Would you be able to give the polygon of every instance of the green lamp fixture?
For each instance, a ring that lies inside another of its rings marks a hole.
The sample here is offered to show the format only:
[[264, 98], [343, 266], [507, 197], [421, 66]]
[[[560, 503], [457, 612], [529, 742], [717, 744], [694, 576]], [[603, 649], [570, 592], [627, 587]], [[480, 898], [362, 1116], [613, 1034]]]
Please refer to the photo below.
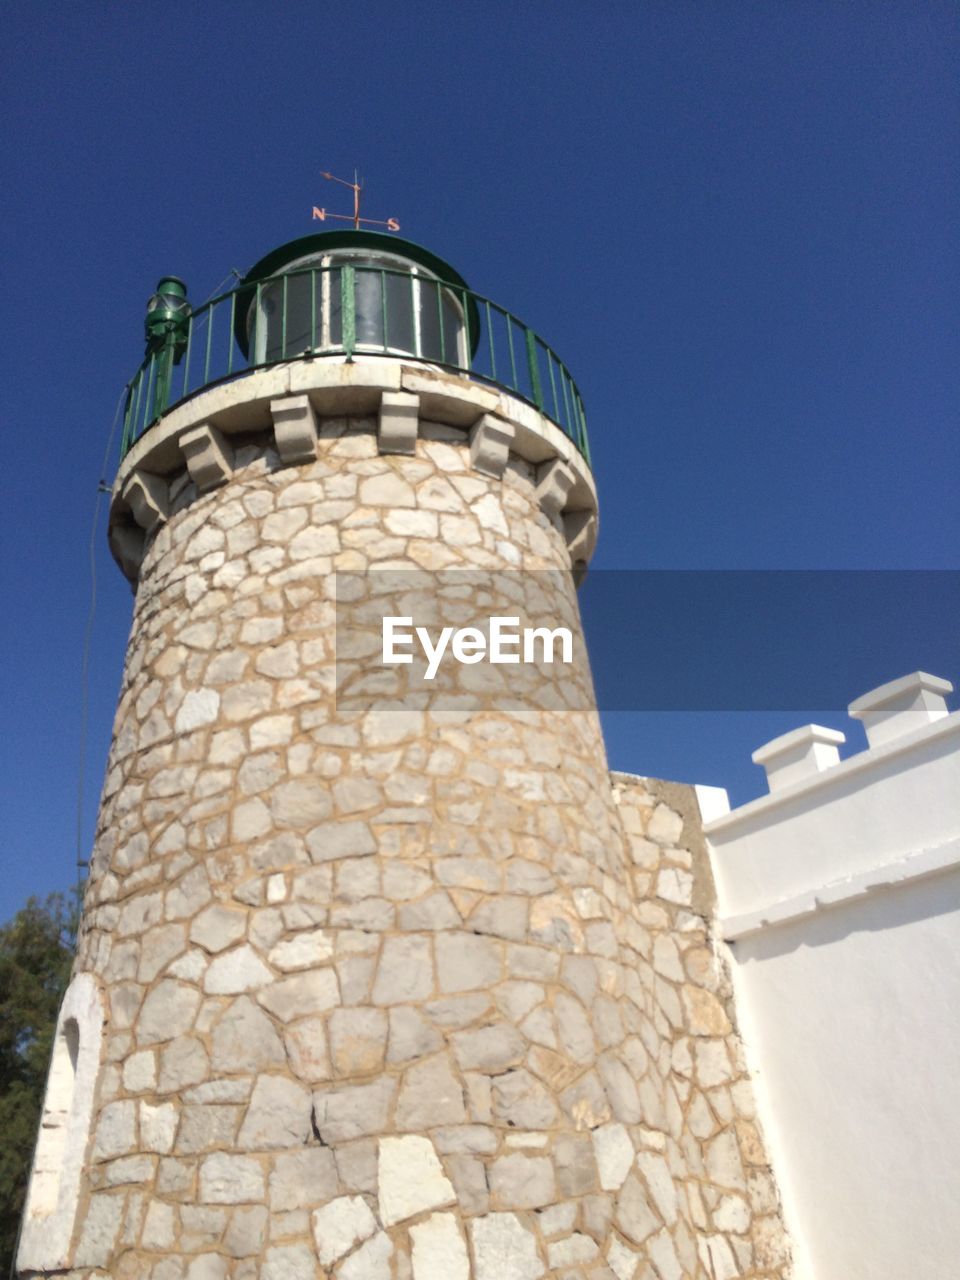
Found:
[[189, 319], [191, 312], [185, 283], [177, 277], [165, 276], [159, 280], [155, 293], [148, 299], [145, 322], [146, 355], [154, 357], [155, 368], [154, 391], [154, 416], [158, 416], [167, 408], [173, 367], [180, 362], [186, 349]]

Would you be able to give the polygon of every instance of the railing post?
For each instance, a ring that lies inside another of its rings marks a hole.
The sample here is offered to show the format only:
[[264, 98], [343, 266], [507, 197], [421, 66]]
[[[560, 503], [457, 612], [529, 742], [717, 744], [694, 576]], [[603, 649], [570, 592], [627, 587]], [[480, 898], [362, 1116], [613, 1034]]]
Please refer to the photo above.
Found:
[[144, 393], [146, 364], [144, 362], [139, 370], [136, 380], [136, 389], [134, 402], [131, 415], [131, 426], [129, 443], [132, 447], [142, 427], [141, 408]]
[[341, 305], [342, 345], [348, 360], [352, 360], [356, 342], [356, 309], [355, 286], [355, 268], [349, 264], [344, 264], [341, 268]]
[[134, 416], [134, 406], [135, 402], [134, 387], [138, 384], [139, 378], [137, 377], [128, 384], [126, 400], [124, 408], [124, 419], [120, 445], [120, 458], [123, 459], [132, 443], [131, 434]]
[[579, 438], [577, 442], [580, 450], [588, 465], [592, 467], [586, 421], [583, 405], [578, 392], [574, 392], [578, 411], [579, 427], [578, 434]]
[[316, 311], [317, 299], [317, 273], [315, 268], [311, 267], [310, 272], [310, 283], [311, 293], [310, 306], [311, 328], [311, 342], [310, 349], [312, 355], [317, 347], [317, 315]]
[[[248, 359], [248, 365], [255, 368], [259, 363], [259, 351], [261, 343], [261, 327], [263, 282], [258, 280], [256, 290], [253, 331], [249, 349], [253, 356], [252, 360]], [[264, 340], [263, 345], [266, 351], [266, 341]]]
[[536, 336], [532, 330], [524, 326], [525, 341], [528, 361], [528, 367], [534, 402], [541, 413], [544, 409], [544, 402], [537, 356], [536, 343]]
[[234, 349], [236, 344], [235, 333], [236, 305], [236, 289], [230, 294], [231, 302], [229, 319], [228, 324], [228, 359], [227, 372], [228, 376], [233, 372]]
[[281, 359], [285, 360], [287, 357], [287, 329], [288, 285], [289, 275], [285, 272], [282, 279], [281, 325]]
[[169, 403], [170, 386], [172, 377], [174, 354], [172, 339], [162, 347], [159, 353], [154, 353], [152, 358], [155, 362], [153, 407], [151, 420], [156, 420], [164, 413]]
[[207, 331], [205, 355], [204, 370], [204, 386], [210, 381], [210, 366], [212, 351], [212, 338], [214, 318], [214, 310], [211, 306], [207, 311]]

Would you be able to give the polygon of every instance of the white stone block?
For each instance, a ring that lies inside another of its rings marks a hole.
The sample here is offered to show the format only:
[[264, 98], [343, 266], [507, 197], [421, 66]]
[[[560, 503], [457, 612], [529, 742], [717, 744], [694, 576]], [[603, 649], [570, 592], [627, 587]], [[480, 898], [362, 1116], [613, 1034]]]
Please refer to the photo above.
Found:
[[707, 1238], [704, 1242], [712, 1272], [716, 1280], [735, 1280], [742, 1273], [732, 1253], [729, 1243], [721, 1235], [715, 1235]]
[[507, 464], [510, 446], [514, 440], [515, 428], [512, 424], [485, 413], [470, 429], [469, 438], [471, 467], [481, 473], [496, 478], [501, 477]]
[[695, 784], [694, 789], [702, 821], [707, 824], [718, 818], [722, 817], [730, 812], [730, 806], [728, 793], [724, 788], [700, 784]]
[[489, 1171], [489, 1184], [495, 1202], [501, 1207], [509, 1205], [523, 1209], [544, 1207], [557, 1199], [553, 1161], [541, 1156], [529, 1156], [520, 1152], [498, 1157], [492, 1164]]
[[592, 1131], [594, 1150], [602, 1189], [610, 1191], [619, 1190], [632, 1166], [635, 1154], [634, 1145], [625, 1126], [617, 1123], [608, 1123]]
[[646, 833], [647, 837], [662, 846], [676, 846], [681, 840], [683, 829], [683, 817], [664, 803], [658, 803], [648, 821]]
[[247, 943], [218, 956], [212, 961], [204, 976], [204, 990], [210, 994], [223, 995], [238, 994], [260, 988], [271, 981], [273, 975], [254, 950]]
[[753, 763], [762, 765], [766, 772], [769, 790], [773, 792], [812, 777], [839, 763], [839, 745], [845, 742], [845, 734], [826, 727], [810, 724], [775, 738], [752, 753]]
[[185, 1033], [192, 1025], [200, 1000], [200, 993], [186, 984], [164, 979], [148, 995], [144, 1001], [137, 1024], [137, 1037], [141, 1044], [150, 1044], [170, 1040]]
[[463, 933], [441, 933], [437, 935], [436, 948], [438, 982], [440, 990], [445, 994], [492, 986], [500, 980], [503, 968], [502, 945], [495, 940]]
[[403, 372], [402, 387], [406, 391], [420, 394], [422, 420], [464, 427], [468, 427], [482, 414], [495, 411], [500, 400], [497, 393], [470, 379], [420, 367], [414, 368], [406, 367]]
[[317, 1253], [321, 1264], [328, 1267], [357, 1245], [366, 1240], [377, 1231], [377, 1223], [365, 1200], [360, 1196], [346, 1196], [336, 1198], [312, 1214], [312, 1227]]
[[596, 511], [586, 510], [566, 512], [563, 518], [565, 535], [572, 564], [587, 563], [593, 555], [598, 535], [598, 519]]
[[[190, 1262], [186, 1275], [186, 1280], [226, 1280], [228, 1273], [228, 1260], [219, 1255], [210, 1253], [201, 1255]], [[154, 1276], [159, 1275], [156, 1270]]]
[[269, 961], [274, 967], [287, 972], [311, 968], [333, 958], [333, 942], [330, 936], [322, 930], [301, 933], [280, 942], [269, 953]]
[[414, 1280], [470, 1280], [470, 1268], [466, 1245], [458, 1229], [456, 1216], [449, 1213], [436, 1213], [410, 1229], [412, 1245], [412, 1261]]
[[130, 1056], [124, 1064], [123, 1071], [123, 1080], [124, 1086], [128, 1091], [133, 1093], [142, 1092], [156, 1087], [157, 1078], [155, 1054], [151, 1051], [141, 1051]]
[[215, 953], [223, 950], [242, 938], [246, 930], [247, 912], [219, 904], [214, 904], [202, 911], [193, 922], [190, 929], [190, 939], [208, 951]]
[[[396, 1092], [396, 1080], [382, 1074], [371, 1083], [355, 1085], [333, 1090], [327, 1089], [317, 1090], [314, 1095], [315, 1118], [323, 1141], [328, 1144], [347, 1142], [357, 1137], [383, 1132], [389, 1127], [388, 1118]], [[372, 1167], [371, 1180], [361, 1189], [373, 1188]], [[372, 1146], [368, 1151], [372, 1161]]]
[[419, 406], [419, 396], [413, 393], [383, 391], [381, 398], [378, 423], [378, 448], [380, 453], [388, 454], [414, 455], [418, 430]]
[[258, 1078], [238, 1140], [240, 1148], [250, 1150], [263, 1150], [302, 1147], [311, 1137], [311, 1096], [308, 1090], [296, 1082], [279, 1076], [263, 1075]]
[[339, 1184], [333, 1152], [327, 1147], [310, 1146], [302, 1150], [281, 1154], [275, 1158], [269, 1181], [270, 1207], [275, 1214], [308, 1209], [337, 1195]]
[[266, 895], [268, 904], [277, 904], [284, 901], [287, 896], [287, 888], [285, 876], [281, 873], [275, 873], [267, 878]]
[[172, 1149], [179, 1116], [177, 1107], [172, 1103], [154, 1105], [141, 1101], [139, 1118], [140, 1122], [140, 1145], [143, 1150], [164, 1154], [169, 1153]]
[[131, 1101], [118, 1101], [110, 1103], [103, 1108], [97, 1126], [96, 1137], [92, 1153], [93, 1160], [104, 1160], [130, 1153], [135, 1148], [136, 1123], [136, 1104]]
[[121, 498], [129, 506], [138, 525], [148, 533], [169, 517], [169, 487], [167, 481], [157, 475], [137, 469], [126, 480], [121, 491]]
[[414, 490], [401, 473], [390, 470], [370, 477], [361, 482], [359, 491], [361, 503], [366, 506], [407, 507], [413, 508], [417, 506]]
[[686, 1273], [678, 1260], [673, 1240], [666, 1228], [648, 1243], [647, 1248], [658, 1275], [664, 1280], [683, 1280]]
[[648, 1152], [641, 1152], [637, 1158], [637, 1165], [647, 1184], [654, 1202], [662, 1218], [667, 1224], [672, 1225], [677, 1220], [677, 1195], [674, 1181], [666, 1161], [663, 1156]]
[[949, 712], [945, 698], [954, 690], [951, 681], [918, 671], [883, 685], [863, 695], [848, 706], [848, 715], [863, 722], [870, 749], [876, 748], [918, 730], [947, 716]]
[[158, 1200], [153, 1200], [149, 1204], [141, 1234], [141, 1245], [148, 1250], [165, 1251], [170, 1249], [174, 1242], [175, 1207]]
[[294, 361], [290, 366], [289, 390], [293, 393], [309, 392], [313, 401], [323, 416], [354, 417], [375, 413], [380, 390], [400, 391], [402, 367], [399, 362], [374, 358], [367, 360], [360, 354], [348, 363], [342, 358], [327, 358], [304, 361]]
[[[123, 1196], [100, 1194], [92, 1197], [87, 1210], [81, 1237], [72, 1260], [77, 1267], [103, 1266], [108, 1262], [121, 1224], [124, 1201]], [[22, 1247], [18, 1262], [23, 1266]]]
[[390, 1263], [394, 1250], [389, 1236], [384, 1232], [379, 1232], [358, 1249], [339, 1266], [338, 1273], [338, 1280], [392, 1280], [394, 1272]]
[[336, 974], [332, 968], [312, 970], [272, 983], [259, 993], [258, 1000], [268, 1011], [285, 1023], [300, 1017], [319, 1014], [340, 1004], [340, 997]]
[[316, 1262], [310, 1247], [304, 1244], [274, 1246], [267, 1250], [265, 1261], [259, 1272], [259, 1280], [317, 1280]]
[[546, 1238], [570, 1232], [576, 1219], [578, 1208], [577, 1201], [564, 1201], [559, 1204], [543, 1210], [538, 1213], [538, 1218], [542, 1235]]
[[546, 1269], [538, 1253], [535, 1238], [513, 1213], [495, 1213], [473, 1219], [470, 1224], [475, 1259], [477, 1280], [537, 1280], [544, 1275]]
[[184, 432], [179, 439], [179, 446], [185, 457], [190, 475], [199, 492], [203, 493], [218, 487], [230, 479], [234, 469], [233, 450], [221, 432], [209, 423], [205, 423]]
[[216, 690], [210, 689], [190, 690], [186, 695], [177, 713], [174, 727], [178, 733], [185, 733], [215, 722], [219, 714], [220, 696]]
[[401, 1130], [418, 1131], [442, 1124], [461, 1124], [468, 1118], [464, 1106], [462, 1085], [453, 1072], [447, 1059], [445, 1055], [415, 1063], [405, 1073], [397, 1102], [395, 1118], [396, 1127]]
[[211, 1204], [232, 1204], [264, 1201], [265, 1187], [262, 1167], [255, 1158], [219, 1152], [205, 1158], [200, 1169], [200, 1202]]
[[575, 1233], [548, 1246], [548, 1255], [551, 1268], [557, 1270], [564, 1267], [570, 1267], [591, 1262], [599, 1253], [598, 1247], [593, 1239], [582, 1233]]
[[428, 939], [416, 936], [386, 938], [373, 990], [372, 1001], [375, 1005], [401, 1004], [424, 999], [432, 994], [434, 984], [431, 948]]
[[567, 496], [575, 481], [574, 471], [561, 459], [557, 458], [542, 464], [537, 470], [536, 497], [541, 507], [548, 516], [556, 516], [560, 514], [566, 502]]
[[378, 1170], [378, 1190], [381, 1222], [388, 1227], [422, 1212], [454, 1203], [456, 1198], [452, 1184], [446, 1177], [431, 1141], [423, 1136], [381, 1137], [379, 1145]]
[[114, 558], [127, 579], [133, 584], [137, 581], [144, 554], [144, 531], [140, 527], [118, 522], [111, 525], [109, 532], [109, 544]]
[[656, 894], [665, 900], [681, 906], [688, 906], [692, 902], [693, 888], [693, 879], [691, 873], [678, 868], [665, 868], [658, 873]]
[[636, 1273], [640, 1255], [622, 1242], [617, 1235], [612, 1235], [608, 1246], [607, 1259], [608, 1263], [618, 1280], [633, 1280]]
[[318, 432], [316, 415], [308, 395], [298, 395], [270, 401], [270, 410], [273, 422], [277, 450], [284, 463], [311, 461], [315, 460]]

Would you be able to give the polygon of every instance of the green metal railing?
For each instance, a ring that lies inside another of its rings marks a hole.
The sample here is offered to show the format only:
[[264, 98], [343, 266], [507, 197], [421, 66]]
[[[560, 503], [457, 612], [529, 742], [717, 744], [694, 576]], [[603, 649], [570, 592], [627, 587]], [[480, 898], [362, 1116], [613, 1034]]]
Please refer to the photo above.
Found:
[[438, 366], [503, 389], [532, 404], [566, 433], [589, 464], [590, 458], [583, 402], [566, 365], [533, 330], [495, 303], [471, 291], [424, 274], [346, 262], [281, 274], [234, 288], [192, 311], [175, 345], [149, 353], [129, 384], [120, 457], [169, 409], [206, 388], [282, 362], [340, 355], [386, 356]]

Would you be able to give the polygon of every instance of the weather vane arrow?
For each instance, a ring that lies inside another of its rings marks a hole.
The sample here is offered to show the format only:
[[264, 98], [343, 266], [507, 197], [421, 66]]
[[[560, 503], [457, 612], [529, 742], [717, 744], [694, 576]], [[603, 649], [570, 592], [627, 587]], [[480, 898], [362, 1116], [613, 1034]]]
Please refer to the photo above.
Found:
[[381, 226], [392, 232], [400, 231], [400, 223], [394, 217], [383, 220], [364, 218], [360, 216], [361, 195], [363, 190], [363, 185], [355, 170], [353, 183], [325, 171], [321, 171], [321, 177], [352, 189], [354, 197], [354, 210], [352, 215], [329, 212], [325, 208], [312, 206], [312, 220], [326, 221], [328, 218], [352, 222], [356, 229], [360, 229], [361, 224]]

